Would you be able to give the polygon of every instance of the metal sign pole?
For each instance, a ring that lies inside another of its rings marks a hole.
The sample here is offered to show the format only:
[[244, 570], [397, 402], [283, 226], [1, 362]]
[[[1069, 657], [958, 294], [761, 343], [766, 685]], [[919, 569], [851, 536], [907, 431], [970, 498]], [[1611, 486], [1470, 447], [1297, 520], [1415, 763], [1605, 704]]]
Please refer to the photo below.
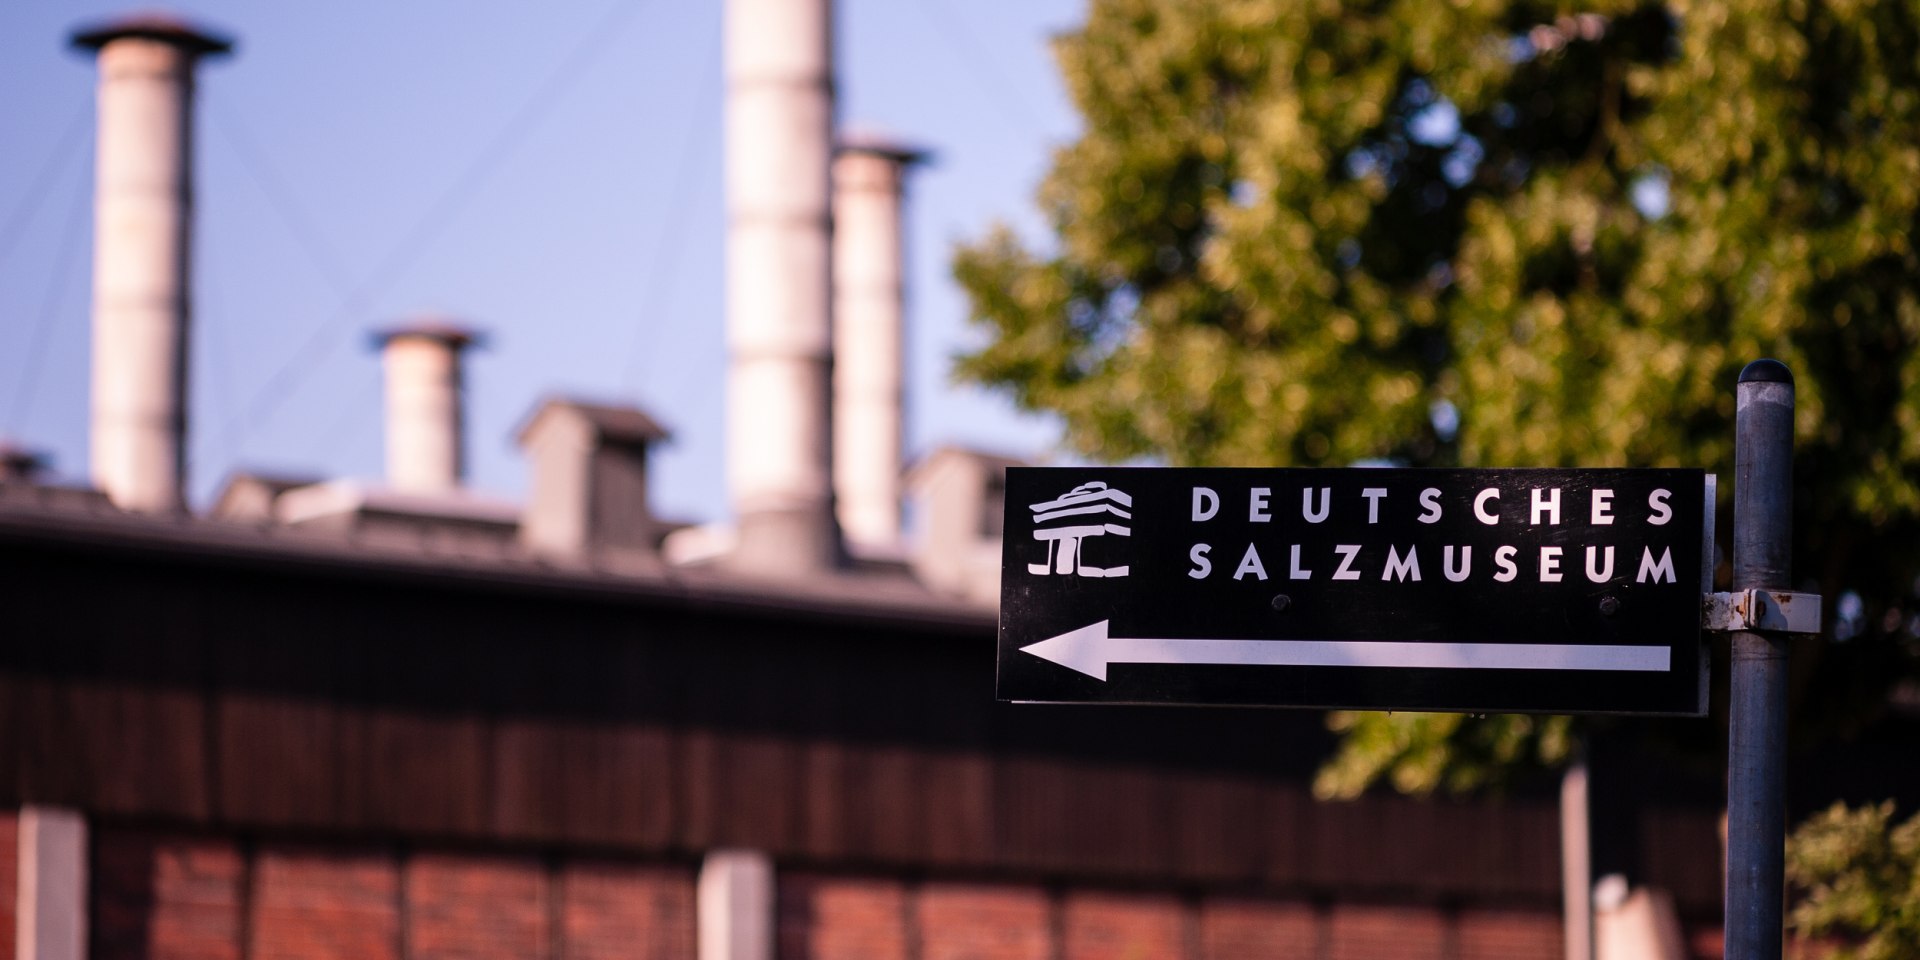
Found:
[[[1784, 764], [1787, 699], [1788, 636], [1784, 633], [1743, 630], [1731, 634], [1730, 719], [1726, 901], [1726, 957], [1730, 960], [1778, 960], [1783, 950]], [[1741, 371], [1737, 388], [1735, 497], [1732, 590], [1790, 590], [1790, 562], [1794, 385], [1792, 373], [1778, 361], [1759, 359]]]

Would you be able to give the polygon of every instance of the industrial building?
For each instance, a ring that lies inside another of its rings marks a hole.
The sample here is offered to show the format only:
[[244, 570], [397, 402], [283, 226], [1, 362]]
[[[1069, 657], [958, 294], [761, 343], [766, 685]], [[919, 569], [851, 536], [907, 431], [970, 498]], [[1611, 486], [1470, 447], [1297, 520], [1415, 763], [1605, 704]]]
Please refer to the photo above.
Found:
[[9, 451], [0, 472], [0, 958], [494, 958], [701, 960], [1493, 959], [1584, 956], [1585, 881], [1604, 873], [1627, 878], [1600, 907], [1601, 956], [1718, 957], [1720, 798], [1714, 787], [1635, 758], [1594, 827], [1593, 864], [1563, 833], [1563, 799], [1552, 784], [1482, 800], [1314, 800], [1308, 784], [1332, 743], [1319, 715], [1282, 711], [1024, 707], [992, 700], [1003, 459], [952, 447], [903, 464], [901, 202], [917, 149], [870, 138], [836, 138], [828, 0], [728, 0], [727, 29], [728, 485], [734, 517], [726, 526], [679, 526], [648, 509], [649, 448], [670, 430], [642, 409], [555, 395], [533, 399], [517, 436], [533, 477], [526, 503], [496, 502], [463, 485], [463, 354], [482, 334], [449, 317], [418, 317], [379, 327], [388, 469], [383, 483], [238, 474], [207, 512], [190, 513], [184, 498], [194, 68], [229, 42], [188, 22], [147, 14], [81, 30], [72, 40], [99, 56], [90, 485], [43, 483], [29, 454]]

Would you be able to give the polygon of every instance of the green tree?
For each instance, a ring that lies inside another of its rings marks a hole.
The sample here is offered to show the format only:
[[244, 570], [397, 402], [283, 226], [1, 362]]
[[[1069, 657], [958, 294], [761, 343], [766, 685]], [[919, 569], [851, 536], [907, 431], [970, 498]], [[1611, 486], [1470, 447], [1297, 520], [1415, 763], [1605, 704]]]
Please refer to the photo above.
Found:
[[[1798, 682], [1858, 689], [1809, 701], [1846, 712], [1885, 703], [1885, 684], [1914, 671], [1915, 572], [1920, 567], [1920, 262], [1910, 244], [1920, 207], [1920, 9], [1914, 3], [1600, 0], [1579, 8], [1518, 0], [1093, 0], [1085, 26], [1057, 40], [1056, 54], [1085, 131], [1060, 151], [1038, 197], [1054, 235], [1035, 247], [1002, 227], [959, 249], [954, 264], [984, 344], [958, 361], [960, 376], [1007, 391], [1022, 407], [1059, 413], [1071, 447], [1099, 459], [1155, 457], [1176, 465], [1341, 465], [1380, 457], [1416, 465], [1731, 467], [1732, 381], [1746, 360], [1773, 355], [1795, 369], [1799, 385], [1796, 568], [1831, 599], [1856, 594], [1860, 611]], [[1572, 740], [1565, 719], [1341, 716], [1345, 749], [1321, 776], [1322, 792], [1349, 795], [1384, 774], [1403, 790], [1470, 789], [1525, 762], [1558, 763]], [[1860, 716], [1802, 717], [1824, 730]]]
[[1788, 841], [1787, 858], [1788, 878], [1802, 896], [1791, 912], [1790, 924], [1799, 936], [1833, 942], [1840, 948], [1830, 955], [1836, 960], [1896, 960], [1920, 956], [1920, 814], [1894, 827], [1892, 802], [1852, 810], [1838, 804], [1799, 827]]

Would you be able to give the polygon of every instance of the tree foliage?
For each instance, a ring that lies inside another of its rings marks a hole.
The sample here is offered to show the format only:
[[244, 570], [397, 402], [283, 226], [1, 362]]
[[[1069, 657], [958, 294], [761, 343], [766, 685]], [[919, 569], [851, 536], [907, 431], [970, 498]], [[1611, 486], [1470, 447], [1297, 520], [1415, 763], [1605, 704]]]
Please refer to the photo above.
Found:
[[[1060, 414], [1070, 446], [1097, 459], [1157, 458], [1174, 465], [1340, 465], [1375, 459], [1436, 466], [1732, 466], [1733, 378], [1747, 360], [1777, 356], [1798, 374], [1796, 569], [1831, 599], [1850, 591], [1861, 601], [1841, 631], [1858, 635], [1825, 655], [1825, 683], [1860, 687], [1820, 703], [1883, 704], [1885, 683], [1912, 672], [1920, 523], [1920, 262], [1911, 246], [1920, 206], [1920, 4], [1862, 2], [1597, 0], [1580, 8], [1523, 0], [1093, 0], [1085, 26], [1057, 40], [1056, 54], [1085, 131], [1059, 151], [1038, 198], [1054, 235], [1035, 245], [1000, 227], [958, 250], [954, 264], [983, 343], [958, 361], [960, 376], [1007, 391], [1021, 406]], [[1362, 716], [1340, 718], [1349, 751], [1322, 778], [1323, 793], [1351, 793], [1383, 773], [1410, 790], [1475, 786], [1517, 762], [1564, 757], [1565, 722]]]
[[1790, 925], [1799, 936], [1835, 942], [1834, 960], [1896, 960], [1920, 956], [1920, 814], [1897, 826], [1892, 825], [1893, 803], [1850, 809], [1840, 803], [1799, 827], [1788, 841], [1787, 876], [1801, 896], [1790, 915]]

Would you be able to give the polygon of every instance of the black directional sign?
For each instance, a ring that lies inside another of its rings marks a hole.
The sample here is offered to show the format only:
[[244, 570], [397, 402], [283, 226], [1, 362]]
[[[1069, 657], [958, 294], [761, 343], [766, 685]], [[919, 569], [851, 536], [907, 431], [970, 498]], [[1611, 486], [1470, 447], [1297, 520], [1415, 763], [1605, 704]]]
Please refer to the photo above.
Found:
[[1008, 470], [999, 644], [998, 696], [1016, 701], [1247, 705], [1481, 712], [1703, 714], [1708, 670], [1700, 626], [1707, 558], [1711, 556], [1712, 479], [1698, 469], [1531, 470], [1016, 468]]

